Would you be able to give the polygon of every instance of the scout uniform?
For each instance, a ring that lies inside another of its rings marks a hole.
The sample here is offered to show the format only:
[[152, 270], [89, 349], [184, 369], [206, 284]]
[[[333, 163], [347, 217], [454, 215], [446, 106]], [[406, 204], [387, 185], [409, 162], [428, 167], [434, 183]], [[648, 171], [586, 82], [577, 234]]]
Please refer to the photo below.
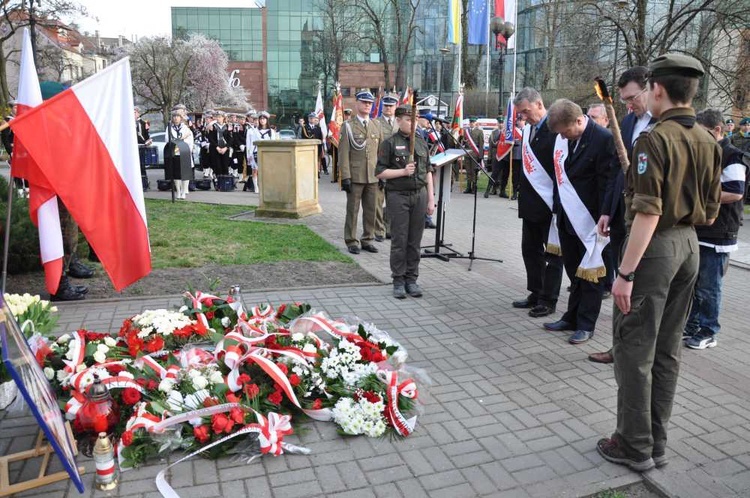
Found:
[[[696, 122], [694, 109], [687, 107], [675, 107], [662, 112], [657, 123], [647, 128], [635, 143], [632, 164], [626, 175], [626, 223], [630, 229], [636, 213], [659, 216], [655, 231], [637, 267], [630, 275], [618, 271], [618, 278], [633, 282], [630, 313], [624, 314], [615, 306], [613, 321], [613, 350], [615, 377], [618, 384], [617, 430], [613, 436], [599, 441], [597, 449], [605, 459], [641, 471], [666, 464], [667, 423], [670, 418], [678, 376], [682, 333], [687, 317], [698, 272], [699, 248], [694, 225], [705, 224], [719, 214], [721, 151], [715, 139]], [[704, 74], [701, 64], [690, 56], [667, 54], [656, 58], [650, 65], [650, 78], [674, 75], [697, 79]]]
[[[363, 234], [361, 240], [362, 249], [371, 252], [379, 252], [372, 244], [374, 239], [378, 182], [375, 173], [378, 148], [383, 139], [383, 133], [378, 123], [368, 117], [364, 118], [356, 116], [343, 124], [339, 144], [339, 165], [343, 188], [347, 193], [347, 204], [344, 234], [347, 247], [351, 253], [358, 254], [360, 241], [357, 235], [357, 220], [361, 204], [362, 210]], [[356, 95], [357, 100], [365, 102], [374, 102], [374, 96], [368, 91], [361, 91]]]
[[[406, 291], [415, 298], [422, 293], [409, 292], [410, 287], [416, 287], [420, 257], [420, 247], [424, 228], [424, 221], [427, 210], [427, 173], [434, 172], [429, 160], [429, 151], [426, 141], [415, 135], [414, 159], [415, 163], [414, 175], [388, 179], [386, 183], [386, 196], [391, 226], [391, 244], [390, 263], [395, 294], [396, 288], [406, 286]], [[376, 174], [380, 174], [387, 169], [403, 169], [409, 161], [410, 137], [398, 131], [384, 141], [378, 151]], [[405, 107], [399, 107], [396, 111], [396, 116], [403, 116], [410, 111]], [[400, 298], [406, 295], [396, 296]]]
[[[390, 236], [388, 213], [384, 206], [385, 200], [385, 193], [384, 184], [380, 181], [376, 199], [376, 213], [375, 230], [376, 240], [382, 241], [383, 237]], [[383, 115], [376, 118], [383, 131], [383, 137], [386, 139], [398, 131], [398, 127], [396, 125], [394, 116], [389, 118]], [[397, 105], [399, 101], [398, 96], [392, 93], [388, 93], [382, 98], [383, 105]]]

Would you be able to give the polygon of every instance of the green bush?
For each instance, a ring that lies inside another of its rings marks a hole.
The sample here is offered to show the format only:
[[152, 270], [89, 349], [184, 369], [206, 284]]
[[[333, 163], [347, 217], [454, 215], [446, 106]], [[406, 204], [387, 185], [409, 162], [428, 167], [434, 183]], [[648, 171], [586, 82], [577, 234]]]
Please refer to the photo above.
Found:
[[[16, 189], [14, 187], [13, 195], [8, 256], [8, 274], [17, 274], [37, 271], [42, 268], [39, 252], [39, 245], [38, 230], [30, 220], [28, 201], [19, 197]], [[0, 175], [0, 240], [4, 248], [7, 207], [8, 180]]]

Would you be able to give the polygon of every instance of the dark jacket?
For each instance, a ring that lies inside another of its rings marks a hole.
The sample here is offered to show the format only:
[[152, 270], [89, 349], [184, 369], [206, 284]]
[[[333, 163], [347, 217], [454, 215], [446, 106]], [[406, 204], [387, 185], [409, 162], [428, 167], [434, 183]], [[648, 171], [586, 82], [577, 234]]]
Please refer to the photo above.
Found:
[[[613, 136], [610, 131], [596, 124], [593, 120], [589, 119], [588, 123], [575, 151], [569, 150], [568, 156], [565, 163], [565, 171], [573, 187], [595, 222], [599, 219], [602, 213], [611, 165], [616, 156]], [[559, 200], [559, 193], [556, 188], [555, 193], [556, 200], [555, 204], [558, 217], [558, 227], [573, 235], [576, 233]]]
[[[742, 224], [743, 214], [743, 200], [741, 199], [733, 203], [721, 204], [718, 217], [712, 225], [708, 226], [702, 225], [696, 226], [696, 230], [699, 240], [710, 243], [728, 245], [736, 243], [739, 228]], [[722, 148], [722, 170], [733, 164], [741, 164], [745, 166], [745, 174], [747, 175], [750, 164], [750, 154], [745, 153], [733, 145], [729, 138], [725, 138], [718, 143]], [[744, 193], [744, 182], [742, 186], [737, 193]], [[721, 185], [725, 183], [724, 178]]]
[[[519, 198], [518, 203], [519, 217], [527, 221], [538, 223], [549, 223], [552, 213], [545, 202], [536, 192], [524, 173], [520, 177]], [[545, 119], [531, 142], [531, 148], [534, 153], [549, 176], [554, 180], [554, 170], [553, 157], [556, 134], [549, 129], [547, 119]]]

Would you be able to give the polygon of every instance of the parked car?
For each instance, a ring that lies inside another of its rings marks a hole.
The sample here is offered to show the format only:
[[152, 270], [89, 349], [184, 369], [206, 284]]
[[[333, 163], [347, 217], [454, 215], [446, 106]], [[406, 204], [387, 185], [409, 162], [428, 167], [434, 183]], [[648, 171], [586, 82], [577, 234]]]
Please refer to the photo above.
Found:
[[[163, 151], [166, 144], [166, 132], [155, 132], [150, 134], [150, 137], [153, 142], [151, 145], [157, 147], [158, 160], [158, 164], [157, 168], [163, 168], [164, 162]], [[193, 161], [195, 166], [199, 166], [200, 156], [200, 147], [198, 144], [194, 144], [193, 149]]]
[[286, 128], [288, 129], [283, 129], [279, 130], [279, 138], [283, 140], [292, 140], [296, 138], [296, 137], [295, 133], [293, 129], [290, 129]]

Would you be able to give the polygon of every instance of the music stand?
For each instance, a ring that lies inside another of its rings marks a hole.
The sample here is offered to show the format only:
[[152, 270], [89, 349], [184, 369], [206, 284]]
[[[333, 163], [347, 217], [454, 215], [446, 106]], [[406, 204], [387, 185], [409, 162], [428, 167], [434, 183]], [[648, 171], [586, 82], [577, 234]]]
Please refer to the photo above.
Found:
[[[434, 246], [429, 246], [425, 247], [421, 257], [426, 258], [434, 257], [447, 262], [449, 258], [463, 256], [463, 254], [452, 248], [450, 244], [445, 244], [443, 238], [444, 234], [445, 214], [444, 192], [446, 187], [446, 175], [451, 175], [451, 166], [457, 159], [466, 155], [466, 151], [459, 149], [449, 149], [444, 152], [430, 157], [430, 162], [434, 168], [440, 172], [439, 188], [437, 206], [437, 219], [435, 233], [435, 241]], [[448, 253], [440, 253], [441, 247], [451, 252]]]

